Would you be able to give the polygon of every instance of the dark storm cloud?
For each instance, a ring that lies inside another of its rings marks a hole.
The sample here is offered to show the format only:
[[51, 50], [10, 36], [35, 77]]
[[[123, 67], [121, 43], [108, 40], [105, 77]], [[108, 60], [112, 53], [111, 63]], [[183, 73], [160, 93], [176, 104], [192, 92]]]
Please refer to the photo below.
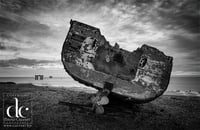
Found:
[[79, 5], [84, 3], [87, 4], [93, 5], [94, 4], [105, 3], [106, 0], [41, 0], [43, 1], [39, 0], [0, 0], [1, 6], [3, 8], [10, 11], [19, 13], [27, 11], [34, 11], [38, 10], [45, 11], [49, 11], [51, 10], [64, 8], [71, 5], [75, 4]]
[[[60, 10], [71, 7], [71, 6], [76, 5], [78, 5], [73, 8], [77, 8], [81, 9], [79, 5], [83, 6], [82, 10], [84, 11], [93, 6], [98, 10], [98, 7], [105, 6], [109, 6], [110, 8], [114, 8], [120, 3], [131, 6], [135, 5], [138, 12], [138, 15], [148, 18], [147, 20], [150, 20], [155, 22], [159, 28], [168, 28], [172, 29], [175, 27], [185, 28], [185, 29], [194, 33], [198, 33], [200, 29], [198, 26], [199, 26], [199, 10], [200, 2], [197, 0], [163, 0], [159, 1], [155, 0], [112, 0], [108, 1], [94, 0], [86, 0], [82, 1], [78, 0], [27, 0], [1, 0], [0, 4], [1, 6], [4, 10], [8, 10], [15, 13], [21, 13], [32, 12], [36, 11], [37, 13], [47, 11], [51, 12], [55, 10]], [[122, 9], [121, 8], [122, 12], [127, 13], [129, 10], [125, 8], [124, 10]]]
[[8, 17], [4, 16], [1, 16], [0, 14], [0, 32], [9, 33], [13, 33], [20, 32], [24, 34], [24, 35], [35, 36], [45, 36], [50, 35], [50, 28], [46, 25], [38, 23], [40, 22], [34, 21], [29, 21], [21, 17], [13, 18]]
[[1, 32], [0, 34], [0, 38], [3, 40], [12, 39], [17, 40], [19, 39], [14, 38], [12, 35], [4, 33], [5, 32]]
[[18, 42], [22, 42], [22, 40], [20, 40], [20, 39], [15, 37], [10, 33], [3, 31], [1, 32], [0, 33], [0, 40], [1, 42], [6, 41], [10, 41], [8, 40]]
[[55, 8], [59, 0], [41, 0], [43, 1], [39, 0], [1, 0], [1, 7], [12, 12], [21, 13], [28, 11], [42, 10], [43, 11], [48, 10], [53, 7], [55, 6]]
[[17, 51], [20, 49], [16, 46], [10, 46], [10, 43], [8, 41], [22, 42], [22, 41], [5, 32], [0, 32], [0, 50], [6, 50]]
[[6, 48], [4, 44], [5, 43], [0, 42], [0, 50], [5, 50]]
[[10, 50], [14, 52], [19, 50], [19, 48], [17, 47], [12, 46], [8, 46], [6, 45], [7, 43], [0, 41], [0, 51], [3, 50]]
[[[154, 0], [112, 0], [108, 1], [90, 0], [86, 0], [82, 1], [78, 0], [44, 0], [42, 1], [38, 0], [1, 0], [0, 4], [3, 9], [9, 11], [19, 14], [29, 12], [35, 13], [46, 12], [52, 12], [55, 10], [60, 10], [72, 7], [74, 6], [74, 9], [78, 8], [80, 12], [88, 10], [88, 7], [95, 7], [97, 11], [101, 6], [107, 6], [111, 8], [117, 8], [117, 5], [122, 4], [132, 6], [136, 6], [137, 14], [141, 18], [137, 20], [142, 20], [147, 22], [150, 21], [154, 22], [160, 29], [164, 28], [169, 29], [173, 29], [182, 28], [193, 33], [199, 33], [200, 28], [199, 27], [199, 6], [200, 2], [197, 0], [164, 0], [160, 1]], [[39, 32], [42, 30], [46, 30], [48, 33], [48, 27], [44, 25], [37, 24], [35, 20], [35, 23], [30, 23], [30, 28], [36, 26]], [[8, 21], [11, 19], [4, 19], [4, 22], [12, 24], [15, 28], [19, 27], [14, 25], [18, 24], [14, 21]], [[122, 13], [126, 14], [132, 11], [127, 8], [122, 9], [118, 8]], [[89, 12], [93, 8], [89, 8]], [[40, 31], [40, 26], [42, 27]], [[23, 21], [26, 23], [26, 21], [22, 20]]]
[[35, 40], [34, 41], [26, 40], [27, 41], [22, 40], [19, 38], [15, 36], [11, 35], [11, 33], [7, 32], [0, 32], [0, 50], [6, 51], [6, 50], [15, 52], [26, 51], [30, 51], [36, 49], [34, 50], [41, 51], [39, 50], [44, 51], [44, 48], [48, 50], [52, 49], [47, 45], [39, 41]]
[[[200, 7], [200, 1], [198, 0], [159, 0], [161, 1], [155, 0], [126, 0], [124, 1], [118, 1], [116, 2], [117, 4], [122, 3], [126, 5], [135, 6], [136, 8], [137, 14], [135, 15], [140, 16], [138, 20], [140, 20], [144, 22], [153, 22], [160, 29], [167, 29], [176, 30], [177, 28], [181, 28], [192, 33], [199, 33], [200, 31], [200, 11], [199, 13]], [[122, 8], [124, 9], [119, 9], [125, 14], [130, 13], [132, 11], [127, 8]], [[112, 3], [113, 7], [117, 5]]]
[[[181, 28], [192, 33], [199, 33], [200, 31], [200, 11], [199, 13], [200, 7], [200, 1], [198, 0], [161, 0], [159, 1], [155, 0], [149, 1], [144, 0], [140, 1], [141, 0], [137, 0], [135, 1], [131, 1], [132, 5], [136, 5], [138, 13], [140, 14], [138, 14], [140, 17], [142, 21], [144, 17], [147, 22], [149, 21], [154, 22], [157, 27], [161, 29], [166, 28], [164, 29], [169, 29], [176, 30], [177, 28]], [[125, 1], [126, 4], [130, 2]]]
[[188, 52], [194, 51], [198, 51], [200, 54], [199, 49], [200, 51], [200, 44], [198, 44], [200, 38], [200, 34], [199, 36], [192, 37], [188, 37], [190, 38], [184, 36], [178, 35], [174, 35], [173, 38], [177, 41], [175, 45], [176, 47], [177, 48], [182, 51], [184, 52], [185, 51], [190, 51]]
[[[178, 51], [182, 53], [186, 52], [188, 53], [188, 57], [185, 58], [188, 58], [188, 60], [195, 61], [200, 61], [200, 56], [199, 58], [200, 52], [200, 46], [199, 42], [200, 36], [186, 37], [187, 36], [175, 35], [173, 37], [176, 42], [176, 44], [174, 44], [174, 47], [177, 48]], [[200, 63], [199, 64], [200, 66]]]
[[200, 15], [199, 11], [200, 7], [200, 1], [198, 0], [163, 0], [159, 5], [157, 9], [158, 9], [157, 11], [158, 15], [162, 18], [161, 20], [163, 21], [157, 21], [161, 23], [160, 25], [164, 27], [165, 27], [165, 25], [172, 25], [169, 27], [172, 27], [171, 30], [174, 27], [177, 27], [185, 29], [190, 32], [193, 33], [199, 33], [200, 31]]
[[59, 63], [59, 61], [42, 60], [29, 59], [23, 58], [19, 58], [15, 59], [5, 60], [0, 60], [0, 67], [13, 67], [24, 66], [28, 66], [32, 67], [39, 64], [43, 64], [54, 63]]
[[[110, 42], [118, 42], [121, 46], [129, 49], [133, 49], [141, 43], [150, 44], [153, 46], [166, 50], [169, 55], [173, 54], [175, 70], [189, 70], [193, 67], [193, 71], [199, 70], [197, 66], [199, 65], [199, 48], [200, 21], [200, 13], [199, 8], [200, 4], [200, 0], [0, 0], [0, 51], [5, 52], [1, 58], [5, 60], [10, 51], [15, 51], [20, 52], [20, 56], [25, 58], [33, 56], [36, 59], [40, 56], [40, 61], [44, 58], [52, 59], [52, 52], [57, 52], [54, 57], [60, 58], [60, 52], [62, 41], [65, 37], [68, 28], [64, 28], [69, 24], [64, 22], [67, 22], [71, 19], [79, 20], [88, 24], [99, 27]], [[24, 62], [26, 62], [30, 65], [39, 64], [37, 60], [18, 59], [9, 61], [14, 66], [19, 61], [26, 65]], [[4, 66], [9, 65], [8, 62], [4, 61]], [[57, 48], [58, 52], [55, 51], [48, 51]]]
[[174, 62], [174, 69], [177, 71], [182, 71], [184, 73], [190, 72], [197, 73], [199, 76], [200, 68], [200, 49], [199, 38], [200, 40], [200, 35], [195, 35], [189, 36], [181, 34], [175, 34], [177, 35], [173, 35], [172, 38], [174, 41], [174, 43], [172, 47], [175, 51], [176, 56]]

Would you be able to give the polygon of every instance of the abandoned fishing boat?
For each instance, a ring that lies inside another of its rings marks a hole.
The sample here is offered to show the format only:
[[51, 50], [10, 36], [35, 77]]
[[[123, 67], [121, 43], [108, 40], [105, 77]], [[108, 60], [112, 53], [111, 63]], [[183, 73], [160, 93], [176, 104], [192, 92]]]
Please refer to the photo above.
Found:
[[[162, 52], [155, 48], [147, 45], [142, 45], [142, 47], [134, 51], [130, 52], [119, 47], [117, 43], [112, 47], [102, 34], [98, 28], [77, 21], [71, 20], [70, 22], [70, 28], [63, 45], [61, 56], [62, 62], [67, 73], [77, 81], [81, 83], [95, 88], [101, 91], [99, 95], [106, 95], [106, 96], [110, 93], [117, 95], [124, 98], [126, 100], [130, 100], [141, 103], [150, 101], [158, 97], [164, 93], [168, 86], [172, 69], [173, 57], [167, 56]], [[103, 105], [105, 102], [109, 103], [105, 99]], [[93, 102], [97, 102], [97, 100]], [[101, 93], [106, 92], [103, 94]], [[102, 98], [98, 99], [101, 100]]]

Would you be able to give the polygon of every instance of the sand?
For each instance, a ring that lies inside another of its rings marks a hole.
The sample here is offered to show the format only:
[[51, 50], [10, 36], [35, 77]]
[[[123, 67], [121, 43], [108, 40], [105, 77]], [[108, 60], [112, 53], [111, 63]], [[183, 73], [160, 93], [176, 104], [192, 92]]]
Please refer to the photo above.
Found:
[[[2, 110], [3, 105], [2, 93], [15, 93], [32, 94], [32, 97], [29, 102], [31, 102], [33, 111], [32, 115], [33, 119], [33, 125], [28, 129], [64, 129], [81, 130], [79, 129], [88, 130], [113, 130], [144, 130], [169, 130], [191, 130], [200, 129], [200, 97], [182, 96], [164, 95], [151, 102], [143, 104], [134, 104], [131, 102], [125, 102], [115, 98], [111, 97], [111, 101], [109, 105], [105, 107], [105, 113], [102, 115], [98, 115], [92, 112], [89, 106], [90, 104], [90, 97], [94, 95], [94, 91], [86, 89], [79, 89], [74, 87], [68, 88], [59, 87], [37, 86], [30, 84], [24, 84], [0, 83], [0, 117], [2, 117]], [[82, 106], [71, 105], [67, 104], [69, 102], [77, 104], [82, 104]], [[2, 118], [0, 120], [1, 128], [2, 126]], [[14, 129], [13, 127], [8, 129]]]

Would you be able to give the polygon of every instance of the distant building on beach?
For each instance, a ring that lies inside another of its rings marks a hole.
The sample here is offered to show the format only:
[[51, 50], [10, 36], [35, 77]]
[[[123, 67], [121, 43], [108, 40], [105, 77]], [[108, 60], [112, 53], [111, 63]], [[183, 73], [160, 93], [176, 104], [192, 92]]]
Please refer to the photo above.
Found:
[[35, 80], [43, 80], [44, 78], [44, 76], [42, 75], [35, 75]]

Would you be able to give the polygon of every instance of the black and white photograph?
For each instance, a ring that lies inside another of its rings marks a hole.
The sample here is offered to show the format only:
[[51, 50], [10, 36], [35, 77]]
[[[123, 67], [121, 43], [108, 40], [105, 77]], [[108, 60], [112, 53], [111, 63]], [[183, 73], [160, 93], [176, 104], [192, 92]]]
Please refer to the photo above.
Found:
[[0, 0], [0, 130], [7, 130], [82, 130], [200, 130], [200, 42], [200, 0]]

